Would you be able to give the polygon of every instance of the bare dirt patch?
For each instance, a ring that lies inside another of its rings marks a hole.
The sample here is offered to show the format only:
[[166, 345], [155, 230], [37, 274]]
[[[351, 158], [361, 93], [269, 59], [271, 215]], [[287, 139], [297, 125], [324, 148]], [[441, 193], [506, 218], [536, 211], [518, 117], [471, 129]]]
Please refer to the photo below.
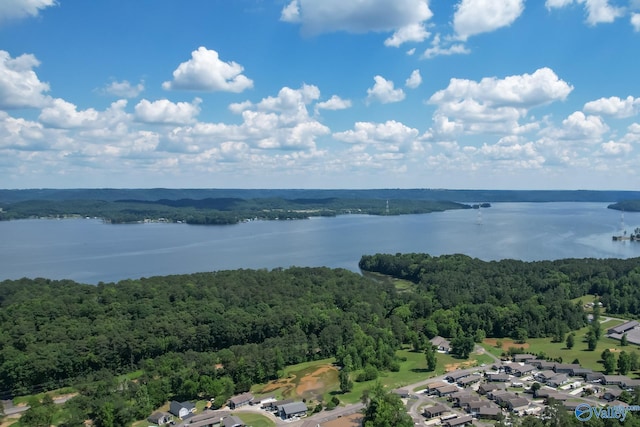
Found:
[[267, 393], [279, 390], [284, 398], [315, 399], [320, 398], [328, 389], [337, 385], [338, 369], [331, 365], [321, 365], [312, 368], [308, 368], [291, 374], [287, 377], [267, 383], [260, 391], [260, 393]]
[[322, 424], [323, 427], [358, 427], [362, 426], [362, 423], [364, 416], [363, 414], [353, 414], [348, 416], [342, 417], [332, 421], [327, 422]]
[[486, 344], [497, 348], [497, 341], [501, 341], [502, 343], [501, 349], [506, 351], [513, 347], [518, 348], [528, 349], [530, 347], [529, 343], [517, 343], [510, 339], [502, 339], [488, 338], [483, 341]]

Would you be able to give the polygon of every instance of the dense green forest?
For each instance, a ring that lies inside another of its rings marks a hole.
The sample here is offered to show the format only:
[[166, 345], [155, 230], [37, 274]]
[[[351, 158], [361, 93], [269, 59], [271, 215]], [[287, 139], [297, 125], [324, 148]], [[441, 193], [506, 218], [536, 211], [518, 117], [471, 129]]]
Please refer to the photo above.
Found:
[[[399, 291], [387, 280], [374, 280], [346, 270], [322, 268], [296, 268], [268, 270], [241, 270], [147, 278], [92, 286], [73, 282], [42, 279], [7, 280], [0, 283], [0, 389], [5, 397], [53, 389], [72, 384], [82, 393], [66, 404], [73, 419], [64, 425], [80, 425], [88, 416], [102, 424], [101, 417], [118, 420], [116, 426], [144, 417], [168, 399], [192, 399], [214, 396], [220, 404], [233, 394], [248, 390], [251, 385], [279, 377], [285, 365], [329, 357], [351, 372], [396, 371], [400, 365], [395, 352], [405, 343], [422, 352], [428, 339], [438, 334], [452, 339], [453, 353], [465, 357], [473, 343], [485, 337], [511, 337], [521, 341], [531, 337], [549, 337], [562, 341], [566, 333], [587, 325], [582, 306], [570, 300], [592, 292], [598, 294], [609, 312], [633, 317], [640, 314], [640, 259], [619, 260], [573, 259], [539, 262], [503, 261], [487, 262], [461, 255], [432, 257], [424, 254], [375, 255], [361, 257], [360, 268], [412, 281], [417, 285], [409, 291]], [[119, 380], [117, 375], [137, 371], [137, 381]]]
[[293, 199], [271, 198], [245, 199], [233, 198], [209, 198], [205, 199], [162, 199], [154, 201], [138, 200], [118, 200], [114, 201], [94, 200], [27, 200], [4, 205], [0, 214], [0, 220], [35, 218], [98, 217], [112, 223], [126, 223], [150, 220], [209, 225], [234, 224], [243, 221], [256, 219], [263, 220], [274, 220], [303, 219], [315, 216], [334, 216], [344, 214], [395, 215], [404, 214], [419, 214], [452, 209], [469, 209], [469, 205], [444, 201], [421, 200], [343, 199], [336, 198], [316, 199]]

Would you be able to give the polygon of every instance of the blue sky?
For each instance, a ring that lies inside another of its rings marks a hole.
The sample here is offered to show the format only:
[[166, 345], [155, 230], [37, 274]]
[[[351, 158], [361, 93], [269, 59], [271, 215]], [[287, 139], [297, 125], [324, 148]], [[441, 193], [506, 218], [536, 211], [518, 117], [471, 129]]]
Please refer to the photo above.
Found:
[[0, 5], [0, 188], [60, 187], [319, 188], [637, 189], [640, 181], [640, 92], [638, 68], [640, 53], [640, 0], [469, 0], [447, 1], [407, 0], [1, 0]]

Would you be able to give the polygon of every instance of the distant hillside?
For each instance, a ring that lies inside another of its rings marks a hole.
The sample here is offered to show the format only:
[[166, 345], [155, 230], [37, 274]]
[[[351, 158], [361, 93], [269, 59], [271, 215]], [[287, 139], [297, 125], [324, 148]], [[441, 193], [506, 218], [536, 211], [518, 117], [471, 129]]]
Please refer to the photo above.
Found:
[[368, 189], [364, 190], [354, 189], [350, 190], [322, 189], [171, 189], [155, 188], [153, 189], [46, 189], [0, 190], [0, 204], [8, 204], [30, 200], [50, 200], [54, 201], [71, 200], [95, 200], [110, 201], [125, 200], [148, 201], [192, 199], [241, 199], [278, 198], [291, 200], [302, 199], [315, 199], [316, 202], [322, 199], [338, 198], [343, 199], [388, 199], [431, 200], [435, 201], [446, 200], [462, 203], [481, 202], [615, 202], [630, 200], [640, 200], [640, 191], [602, 191], [580, 190], [476, 190], [420, 189]]
[[640, 200], [627, 200], [609, 205], [608, 208], [611, 209], [624, 211], [631, 212], [640, 212]]

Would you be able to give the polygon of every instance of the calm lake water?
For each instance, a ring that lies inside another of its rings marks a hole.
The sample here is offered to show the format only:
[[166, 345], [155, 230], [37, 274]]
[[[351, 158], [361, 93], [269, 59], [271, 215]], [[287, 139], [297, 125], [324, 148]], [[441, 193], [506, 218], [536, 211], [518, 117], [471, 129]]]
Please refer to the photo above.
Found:
[[[194, 226], [182, 224], [153, 224], [109, 225], [93, 219], [43, 220], [27, 220], [0, 222], [0, 280], [27, 277], [67, 278], [86, 283], [110, 282], [123, 279], [241, 268], [267, 268], [295, 266], [319, 266], [340, 267], [358, 271], [358, 262], [362, 254], [409, 252], [423, 252], [435, 255], [461, 253], [485, 260], [518, 259], [529, 261], [568, 258], [619, 258], [640, 257], [640, 242], [613, 242], [611, 236], [621, 231], [621, 213], [608, 209], [601, 203], [496, 203], [490, 208], [478, 210], [461, 210], [430, 214], [383, 217], [356, 215], [293, 221], [259, 221], [227, 226]], [[631, 231], [640, 225], [640, 213], [624, 213], [625, 230]]]

